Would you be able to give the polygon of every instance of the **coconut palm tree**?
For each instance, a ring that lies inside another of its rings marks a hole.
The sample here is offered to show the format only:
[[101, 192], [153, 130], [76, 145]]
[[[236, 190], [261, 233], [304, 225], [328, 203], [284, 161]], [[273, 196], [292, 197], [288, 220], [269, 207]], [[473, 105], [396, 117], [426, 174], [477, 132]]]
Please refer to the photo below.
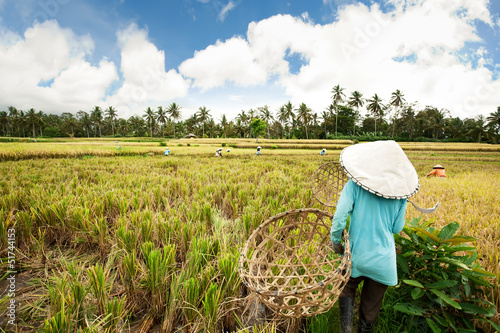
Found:
[[284, 105], [279, 108], [277, 116], [278, 117], [278, 121], [281, 123], [282, 129], [282, 138], [284, 138], [285, 127], [287, 120], [286, 110]]
[[77, 118], [81, 125], [83, 129], [87, 134], [88, 138], [90, 137], [90, 131], [92, 127], [92, 121], [88, 113], [80, 110], [80, 111], [77, 112]]
[[174, 102], [172, 103], [171, 103], [167, 111], [170, 115], [170, 116], [174, 123], [174, 140], [175, 138], [175, 134], [176, 120], [180, 119], [181, 115], [180, 109], [182, 108]]
[[153, 137], [153, 123], [155, 119], [155, 113], [149, 106], [144, 112], [143, 118], [149, 123], [150, 133], [150, 137]]
[[2, 136], [6, 136], [7, 134], [7, 130], [9, 122], [9, 119], [8, 115], [6, 111], [0, 111], [0, 122], [2, 125], [3, 129]]
[[108, 117], [111, 123], [112, 127], [112, 136], [116, 135], [115, 134], [114, 127], [114, 120], [116, 119], [117, 115], [117, 110], [111, 106], [109, 106], [105, 111], [105, 113]]
[[[295, 127], [295, 120], [294, 107], [290, 101], [288, 101], [284, 106], [285, 110], [285, 114], [286, 118], [291, 124], [291, 131], [293, 131]], [[290, 139], [290, 136], [289, 137]]]
[[70, 137], [74, 137], [74, 130], [77, 125], [77, 120], [72, 113], [66, 112], [64, 113], [62, 113], [60, 117], [63, 122], [63, 128], [69, 129], [71, 133], [70, 136]]
[[166, 122], [168, 121], [167, 112], [168, 111], [164, 110], [162, 106], [158, 106], [156, 113], [156, 121], [158, 121], [158, 123], [162, 124], [162, 137], [164, 137], [164, 130]]
[[203, 130], [203, 136], [201, 137], [204, 137], [205, 128], [205, 124], [207, 121], [207, 120], [211, 118], [210, 114], [208, 113], [212, 110], [205, 108], [207, 107], [203, 106], [198, 108], [198, 117], [201, 122], [202, 122]]
[[345, 95], [343, 91], [346, 89], [340, 87], [340, 85], [336, 85], [332, 90], [331, 93], [333, 94], [332, 96], [333, 104], [335, 105], [336, 113], [335, 136], [336, 135], [337, 137], [338, 111], [338, 105], [344, 101]]
[[102, 136], [102, 132], [101, 129], [103, 121], [102, 110], [99, 106], [95, 106], [93, 110], [91, 112], [91, 118], [95, 126], [96, 135], [97, 137], [97, 127], [99, 130], [99, 134], [100, 138]]
[[327, 137], [327, 124], [328, 120], [330, 117], [330, 113], [328, 109], [328, 107], [326, 110], [322, 112], [321, 117], [323, 120], [325, 135], [325, 140]]
[[226, 137], [226, 128], [228, 124], [228, 122], [225, 114], [222, 114], [220, 122], [220, 124], [223, 130], [224, 136], [225, 139]]
[[312, 117], [311, 114], [312, 110], [304, 103], [300, 103], [302, 104], [298, 108], [297, 119], [302, 122], [303, 126], [305, 127], [306, 135], [306, 139], [308, 139], [308, 135], [307, 126], [310, 121]]
[[492, 112], [486, 119], [488, 120], [488, 126], [489, 126], [493, 129], [494, 133], [498, 135], [494, 137], [495, 143], [497, 143], [497, 136], [499, 135], [500, 135], [500, 106], [498, 106], [496, 112]]
[[472, 127], [467, 134], [469, 136], [477, 136], [477, 143], [481, 143], [482, 138], [487, 136], [487, 132], [485, 118], [483, 115], [479, 115], [474, 121]]
[[395, 122], [395, 120], [399, 115], [400, 108], [404, 105], [405, 102], [404, 95], [398, 88], [396, 91], [392, 93], [391, 98], [390, 104], [394, 109], [393, 120], [392, 118], [393, 125], [392, 136], [394, 136]]
[[20, 125], [19, 127], [20, 119], [20, 110], [12, 106], [9, 106], [8, 109], [9, 113], [9, 117], [11, 121], [11, 127], [12, 129], [11, 134], [13, 134], [14, 129], [14, 125], [17, 125], [18, 131], [18, 135], [20, 138]]
[[269, 129], [271, 121], [274, 119], [272, 114], [270, 110], [269, 111], [269, 106], [265, 105], [265, 106], [259, 108], [260, 113], [261, 117], [260, 118], [267, 123], [267, 135], [269, 139]]
[[375, 95], [370, 99], [366, 101], [370, 104], [367, 105], [367, 110], [371, 112], [374, 115], [375, 119], [375, 135], [377, 135], [376, 127], [377, 121], [376, 123], [377, 118], [382, 116], [383, 114], [383, 110], [384, 106], [382, 103], [382, 101], [377, 94], [373, 94]]
[[32, 107], [27, 113], [26, 115], [28, 123], [29, 124], [32, 126], [33, 136], [34, 139], [36, 137], [35, 132], [35, 126], [38, 125], [41, 120], [41, 119], [37, 113]]
[[349, 98], [348, 104], [352, 107], [355, 107], [356, 109], [354, 120], [354, 129], [353, 133], [355, 136], [355, 129], [356, 125], [357, 117], [359, 117], [359, 108], [363, 106], [365, 101], [366, 100], [362, 98], [363, 95], [358, 91], [354, 91]]

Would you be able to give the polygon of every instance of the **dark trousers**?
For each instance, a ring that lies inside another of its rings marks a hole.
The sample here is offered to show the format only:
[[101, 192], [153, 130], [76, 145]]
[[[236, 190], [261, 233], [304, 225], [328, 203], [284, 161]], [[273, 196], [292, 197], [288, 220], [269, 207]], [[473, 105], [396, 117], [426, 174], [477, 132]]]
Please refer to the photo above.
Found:
[[340, 296], [341, 297], [348, 297], [355, 298], [357, 288], [360, 282], [364, 280], [361, 296], [359, 315], [362, 319], [369, 323], [375, 322], [382, 304], [383, 298], [388, 286], [375, 281], [366, 277], [361, 277], [353, 278], [351, 277], [347, 283]]

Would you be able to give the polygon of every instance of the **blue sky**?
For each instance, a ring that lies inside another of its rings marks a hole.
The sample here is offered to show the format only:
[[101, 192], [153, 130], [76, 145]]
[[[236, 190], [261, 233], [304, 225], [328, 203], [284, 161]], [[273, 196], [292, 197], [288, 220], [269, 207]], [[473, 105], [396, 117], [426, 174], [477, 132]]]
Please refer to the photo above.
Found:
[[0, 71], [4, 77], [0, 84], [0, 110], [12, 105], [22, 109], [34, 108], [49, 113], [88, 111], [96, 105], [103, 107], [114, 106], [122, 118], [141, 113], [148, 107], [167, 106], [173, 102], [180, 104], [183, 118], [190, 116], [201, 106], [206, 106], [217, 121], [223, 113], [231, 120], [240, 112], [268, 105], [273, 112], [289, 100], [296, 106], [303, 102], [320, 115], [331, 101], [331, 88], [338, 84], [344, 87], [347, 97], [356, 89], [369, 99], [376, 92], [387, 103], [393, 90], [401, 89], [409, 103], [418, 101], [420, 107], [431, 105], [449, 110], [452, 116], [471, 117], [492, 113], [500, 103], [500, 0], [383, 0], [377, 1], [321, 0], [317, 1], [211, 0], [143, 1], [119, 0], [0, 0]]

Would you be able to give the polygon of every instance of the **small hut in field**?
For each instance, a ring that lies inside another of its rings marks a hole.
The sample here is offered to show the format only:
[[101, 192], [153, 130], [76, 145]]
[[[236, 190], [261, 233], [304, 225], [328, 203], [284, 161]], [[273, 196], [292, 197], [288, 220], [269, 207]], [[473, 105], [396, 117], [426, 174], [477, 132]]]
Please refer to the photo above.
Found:
[[190, 133], [185, 136], [185, 137], [189, 139], [194, 138], [196, 138], [196, 135], [192, 134], [194, 133]]

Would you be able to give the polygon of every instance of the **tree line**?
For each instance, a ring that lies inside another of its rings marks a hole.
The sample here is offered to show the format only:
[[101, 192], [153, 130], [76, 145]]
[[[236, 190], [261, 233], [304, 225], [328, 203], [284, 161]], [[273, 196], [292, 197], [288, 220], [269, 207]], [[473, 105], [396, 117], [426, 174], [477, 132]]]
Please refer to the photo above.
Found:
[[[329, 139], [340, 138], [356, 138], [363, 140], [382, 138], [392, 138], [403, 141], [428, 141], [437, 140], [450, 141], [498, 143], [500, 138], [500, 106], [486, 116], [482, 115], [463, 119], [451, 116], [450, 111], [430, 106], [419, 108], [417, 103], [407, 103], [403, 93], [399, 90], [394, 91], [386, 103], [377, 93], [370, 98], [364, 98], [362, 93], [355, 91], [347, 96], [344, 89], [338, 85], [331, 89], [332, 101], [319, 115], [304, 103], [294, 105], [289, 101], [273, 112], [267, 105], [255, 109], [243, 110], [233, 119], [229, 120], [224, 113], [218, 120], [213, 119], [207, 106], [202, 106], [191, 116], [182, 121], [182, 108], [175, 102], [166, 107], [146, 108], [141, 115], [134, 115], [127, 119], [118, 117], [118, 110], [111, 106], [103, 110], [99, 105], [89, 111], [65, 112], [60, 115], [49, 114], [32, 108], [24, 111], [11, 106], [6, 111], [0, 111], [0, 136], [11, 137], [146, 137], [177, 138], [192, 134], [198, 137], [216, 138], [221, 137], [244, 138], [252, 137], [253, 133], [251, 126], [252, 120], [261, 119], [266, 125], [265, 138]], [[362, 116], [359, 109], [365, 106], [367, 114]]]

